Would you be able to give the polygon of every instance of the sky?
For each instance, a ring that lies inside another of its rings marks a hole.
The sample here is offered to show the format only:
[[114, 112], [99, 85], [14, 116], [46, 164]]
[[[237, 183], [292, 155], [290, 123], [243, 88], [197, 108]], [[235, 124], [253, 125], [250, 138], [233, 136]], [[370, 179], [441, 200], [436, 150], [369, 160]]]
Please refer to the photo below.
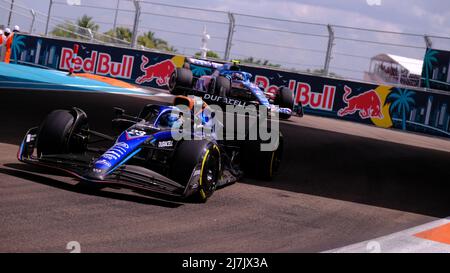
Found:
[[[289, 0], [285, 1], [273, 0], [184, 0], [147, 0], [147, 2], [162, 3], [217, 10], [235, 13], [327, 24], [366, 28], [387, 31], [450, 37], [450, 1], [444, 0]], [[251, 56], [280, 64], [285, 68], [308, 69], [319, 69], [323, 67], [328, 40], [326, 27], [276, 21], [235, 15], [236, 25], [231, 54], [233, 58], [243, 58]], [[145, 3], [142, 7], [143, 13], [140, 19], [140, 32], [151, 30], [177, 48], [180, 53], [189, 55], [197, 52], [201, 45], [201, 34], [205, 26], [212, 39], [207, 43], [209, 48], [223, 55], [228, 28], [228, 18], [226, 13], [215, 13], [161, 6]], [[336, 27], [334, 30], [336, 38], [333, 48], [332, 71], [338, 74], [361, 79], [363, 71], [368, 69], [370, 57], [384, 52], [419, 59], [423, 57], [425, 44], [423, 37], [361, 31]], [[104, 8], [80, 7], [68, 6], [65, 0], [57, 0], [52, 9], [52, 25], [57, 24], [56, 18], [74, 20], [84, 14], [91, 15], [100, 26], [100, 31], [104, 32], [113, 27], [114, 11], [108, 9], [116, 7], [117, 0], [80, 0], [82, 5], [100, 6]], [[34, 33], [43, 33], [49, 0], [14, 0], [17, 4], [12, 20], [12, 25], [19, 24], [24, 30], [29, 31], [31, 21], [28, 9], [32, 8], [41, 13], [37, 18]], [[132, 26], [134, 18], [133, 12], [121, 11], [118, 14], [118, 25]], [[5, 25], [8, 17], [9, 0], [0, 0], [0, 25]], [[433, 47], [450, 50], [450, 39], [432, 38]], [[133, 3], [127, 0], [120, 0], [120, 9], [134, 10]], [[201, 22], [177, 18], [181, 16], [218, 22]], [[368, 40], [376, 43], [358, 42], [353, 40]], [[270, 31], [266, 29], [279, 29], [283, 31]]]

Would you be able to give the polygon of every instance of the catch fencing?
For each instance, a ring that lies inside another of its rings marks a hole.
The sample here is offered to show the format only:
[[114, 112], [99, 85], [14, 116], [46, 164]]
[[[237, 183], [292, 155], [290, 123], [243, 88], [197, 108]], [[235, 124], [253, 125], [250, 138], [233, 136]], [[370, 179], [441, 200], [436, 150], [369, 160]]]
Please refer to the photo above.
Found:
[[[149, 31], [154, 32], [155, 36], [168, 42], [177, 53], [185, 55], [193, 55], [201, 50], [204, 29], [210, 36], [206, 43], [208, 49], [215, 52], [220, 60], [240, 59], [244, 62], [266, 67], [276, 66], [289, 71], [357, 80], [371, 80], [364, 77], [373, 56], [382, 53], [387, 53], [422, 60], [427, 48], [445, 49], [450, 50], [450, 37], [437, 36], [378, 29], [363, 26], [357, 27], [302, 21], [301, 18], [294, 20], [207, 9], [147, 1], [127, 0], [112, 1], [113, 5], [101, 5], [95, 1], [82, 0], [80, 5], [69, 5], [63, 0], [49, 0], [48, 12], [31, 11], [28, 7], [18, 4], [11, 5], [11, 0], [0, 0], [0, 9], [6, 13], [12, 11], [11, 25], [16, 21], [28, 21], [30, 26], [23, 26], [28, 32], [50, 35], [55, 28], [74, 34], [76, 38], [102, 44], [114, 44], [131, 47], [145, 48], [137, 45], [137, 37]], [[92, 14], [94, 20], [100, 27], [99, 31], [79, 27], [74, 22], [84, 14]], [[123, 27], [131, 29], [131, 35], [127, 40], [103, 33], [116, 27]], [[368, 18], [367, 25], [375, 25]], [[102, 16], [94, 16], [100, 12]], [[168, 50], [161, 47], [160, 51]]]

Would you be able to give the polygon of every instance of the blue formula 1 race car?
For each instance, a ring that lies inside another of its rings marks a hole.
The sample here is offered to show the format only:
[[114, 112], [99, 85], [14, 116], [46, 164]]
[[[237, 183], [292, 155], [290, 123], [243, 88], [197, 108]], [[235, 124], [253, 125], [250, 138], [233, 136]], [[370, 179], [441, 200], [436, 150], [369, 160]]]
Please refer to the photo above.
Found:
[[[191, 58], [187, 58], [184, 67], [175, 70], [170, 79], [168, 86], [171, 93], [175, 95], [185, 94], [192, 94], [202, 97], [208, 104], [241, 106], [254, 105], [262, 105], [268, 108], [272, 113], [277, 112], [281, 119], [288, 119], [292, 116], [294, 105], [294, 99], [293, 92], [286, 87], [280, 87], [275, 94], [264, 92], [262, 88], [251, 82], [252, 74], [241, 70], [240, 64], [236, 61], [229, 63], [222, 64], [200, 59]], [[303, 114], [303, 110], [300, 104], [297, 112], [301, 117]]]
[[[281, 137], [274, 151], [260, 151], [258, 141], [237, 141], [219, 140], [211, 123], [213, 112], [200, 98], [177, 96], [174, 100], [174, 104], [166, 106], [150, 104], [144, 107], [138, 116], [127, 115], [123, 109], [115, 108], [115, 117], [112, 122], [117, 134], [113, 136], [90, 130], [86, 113], [77, 107], [70, 110], [55, 110], [48, 115], [39, 126], [29, 129], [21, 143], [17, 158], [23, 162], [62, 170], [80, 180], [81, 184], [95, 189], [110, 186], [136, 189], [154, 193], [185, 198], [191, 196], [199, 201], [206, 201], [218, 187], [235, 182], [244, 175], [256, 175], [266, 179], [271, 179], [280, 164], [283, 142]], [[183, 126], [199, 126], [206, 130], [188, 130], [189, 137], [175, 137], [174, 132], [181, 133]], [[194, 114], [195, 104], [201, 104], [200, 111]]]

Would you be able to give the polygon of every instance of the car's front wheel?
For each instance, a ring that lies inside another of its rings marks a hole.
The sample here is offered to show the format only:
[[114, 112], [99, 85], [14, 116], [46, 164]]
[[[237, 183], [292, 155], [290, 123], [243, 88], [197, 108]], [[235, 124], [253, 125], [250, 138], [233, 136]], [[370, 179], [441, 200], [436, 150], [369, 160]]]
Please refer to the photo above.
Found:
[[280, 132], [277, 146], [271, 151], [261, 151], [261, 144], [264, 142], [258, 141], [251, 141], [245, 144], [243, 148], [243, 162], [242, 162], [244, 170], [246, 176], [248, 176], [264, 180], [272, 180], [275, 175], [278, 171], [280, 166], [283, 152], [283, 137]]
[[171, 167], [172, 178], [179, 183], [188, 186], [194, 170], [198, 166], [200, 166], [199, 181], [198, 189], [194, 195], [194, 197], [197, 201], [204, 202], [214, 193], [221, 173], [220, 151], [217, 145], [206, 140], [193, 140], [191, 141], [181, 141], [178, 145], [172, 161], [172, 169]]
[[55, 110], [50, 113], [39, 126], [36, 145], [38, 156], [45, 155], [78, 152], [82, 152], [86, 147], [87, 137], [82, 136], [81, 131], [88, 128], [87, 117], [83, 111], [79, 109], [74, 109], [72, 110]]

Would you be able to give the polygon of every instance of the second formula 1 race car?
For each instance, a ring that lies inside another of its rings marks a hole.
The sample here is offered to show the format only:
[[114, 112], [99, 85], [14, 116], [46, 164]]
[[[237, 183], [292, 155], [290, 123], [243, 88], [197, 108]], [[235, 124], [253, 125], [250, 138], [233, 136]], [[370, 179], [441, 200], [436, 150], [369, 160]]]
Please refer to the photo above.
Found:
[[[276, 94], [264, 92], [261, 88], [251, 81], [252, 76], [250, 73], [243, 71], [237, 61], [229, 63], [222, 64], [210, 61], [192, 58], [187, 58], [183, 68], [177, 68], [171, 76], [168, 87], [171, 93], [175, 95], [184, 94], [193, 94], [197, 96], [201, 96], [205, 101], [211, 104], [224, 105], [244, 106], [251, 105], [261, 105], [267, 107], [272, 113], [277, 112], [281, 119], [289, 119], [293, 113], [294, 103], [294, 99], [293, 92], [286, 87], [280, 87]], [[303, 115], [303, 110], [300, 104], [296, 112], [301, 116]]]
[[[29, 129], [21, 143], [17, 158], [23, 162], [62, 170], [78, 179], [86, 186], [117, 186], [184, 198], [190, 196], [202, 202], [206, 201], [218, 187], [235, 182], [244, 175], [257, 175], [265, 179], [271, 179], [279, 166], [283, 147], [283, 142], [281, 136], [277, 143], [277, 148], [272, 151], [261, 151], [257, 141], [235, 141], [221, 140], [214, 136], [215, 129], [209, 124], [214, 114], [200, 98], [179, 96], [174, 99], [173, 105], [166, 106], [150, 104], [144, 107], [137, 116], [127, 115], [123, 109], [115, 108], [115, 118], [111, 121], [118, 134], [110, 136], [90, 129], [87, 115], [83, 110], [76, 108], [68, 110], [54, 110], [36, 127]], [[189, 135], [180, 138], [175, 136], [189, 126], [198, 126], [205, 130], [188, 130]], [[201, 109], [196, 114], [193, 109]]]

